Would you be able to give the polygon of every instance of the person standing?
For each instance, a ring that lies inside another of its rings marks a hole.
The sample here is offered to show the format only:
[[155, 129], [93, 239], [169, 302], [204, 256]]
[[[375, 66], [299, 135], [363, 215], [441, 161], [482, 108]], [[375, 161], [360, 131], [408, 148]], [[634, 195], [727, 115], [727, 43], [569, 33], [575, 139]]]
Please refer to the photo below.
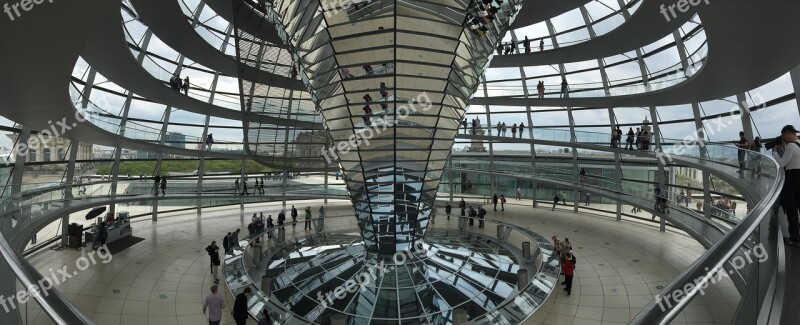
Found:
[[230, 232], [229, 231], [225, 237], [224, 236], [223, 242], [223, 246], [225, 253], [226, 254], [230, 254], [232, 246], [231, 243], [231, 239], [232, 233]]
[[568, 93], [568, 88], [569, 90], [568, 83], [565, 77], [562, 77], [561, 90], [560, 98], [569, 98]]
[[501, 122], [498, 122], [496, 126], [497, 134], [497, 136], [501, 136], [500, 135], [502, 128]]
[[430, 215], [430, 222], [431, 224], [435, 224], [435, 219], [438, 212], [437, 208], [435, 206], [433, 207], [432, 207]]
[[295, 227], [297, 222], [298, 212], [294, 205], [292, 205], [292, 208], [290, 212], [291, 214], [292, 222], [293, 222], [292, 226]]
[[450, 203], [448, 202], [445, 207], [445, 211], [447, 216], [447, 220], [451, 219], [450, 218], [450, 216], [452, 209], [452, 207]]
[[[210, 245], [205, 248], [205, 250], [209, 256], [211, 256], [215, 248], [218, 248], [216, 241], [212, 241]], [[213, 262], [214, 261], [210, 262], [210, 271], [213, 275]]]
[[184, 94], [188, 96], [188, 92], [190, 85], [189, 77], [187, 75], [184, 80], [182, 85], [182, 89], [184, 92]]
[[531, 48], [530, 41], [526, 35], [523, 42], [525, 53], [529, 53], [531, 52]]
[[203, 311], [204, 315], [208, 310], [208, 315], [209, 325], [220, 325], [222, 316], [222, 311], [224, 308], [224, 298], [218, 294], [218, 286], [219, 285], [215, 284], [210, 287], [211, 293], [205, 299], [203, 303]]
[[516, 123], [514, 123], [511, 128], [512, 136], [512, 138], [516, 138], [516, 135], [517, 127]]
[[540, 52], [543, 51], [544, 42], [543, 39], [544, 38], [540, 39], [539, 48], [540, 48]]
[[567, 292], [568, 297], [571, 293], [573, 276], [574, 276], [574, 270], [575, 266], [572, 262], [572, 257], [571, 253], [566, 253], [565, 258], [562, 265], [562, 271], [565, 276], [564, 284], [566, 285], [565, 289]]
[[537, 83], [538, 98], [544, 98], [545, 87], [543, 81], [539, 81], [538, 85]]
[[739, 148], [738, 153], [739, 173], [743, 173], [746, 168], [746, 156], [747, 152], [750, 148], [750, 143], [746, 137], [744, 132], [740, 130], [739, 134], [740, 138], [738, 142], [736, 143], [736, 147]]
[[464, 199], [462, 198], [459, 203], [459, 207], [461, 210], [461, 217], [467, 216], [466, 215], [466, 203]]
[[586, 192], [585, 197], [585, 206], [589, 206], [590, 205], [591, 195], [589, 192]]
[[[753, 175], [759, 175], [761, 172], [761, 151], [762, 145], [760, 137], [755, 137], [753, 143], [751, 144], [750, 149], [753, 153], [751, 153], [751, 166], [753, 170]], [[688, 201], [687, 204], [688, 206]]]
[[492, 198], [492, 200], [494, 208], [495, 213], [497, 210], [497, 205], [499, 201], [499, 197], [498, 197], [497, 193], [495, 193]]
[[553, 206], [551, 210], [551, 211], [555, 211], [554, 210], [556, 206], [560, 200], [560, 199], [557, 193], [556, 193], [553, 200]]
[[524, 129], [524, 123], [521, 122], [519, 126], [519, 138], [521, 139], [523, 135]]
[[278, 226], [281, 227], [284, 225], [285, 218], [286, 218], [284, 209], [283, 211], [282, 209], [281, 211], [278, 215]]
[[267, 219], [266, 226], [268, 234], [268, 238], [272, 238], [272, 231], [274, 227], [274, 222], [271, 214], [269, 214]]
[[243, 196], [245, 195], [249, 195], [248, 189], [247, 186], [247, 180], [245, 177], [242, 181], [242, 191], [241, 195]]
[[636, 150], [642, 151], [642, 131], [639, 129], [641, 128], [637, 128], [635, 135], [636, 136], [635, 140]]
[[310, 206], [305, 209], [305, 219], [304, 230], [309, 229], [307, 230], [311, 230], [312, 229], [311, 224], [312, 215]]
[[785, 181], [780, 196], [780, 204], [786, 215], [788, 223], [788, 229], [789, 237], [783, 239], [787, 244], [793, 246], [800, 246], [800, 222], [798, 219], [798, 210], [800, 207], [800, 143], [798, 143], [797, 131], [793, 125], [787, 125], [782, 128], [780, 137], [781, 143], [776, 145], [772, 149], [772, 155], [781, 167], [785, 169]]
[[501, 210], [501, 212], [504, 211], [504, 204], [506, 203], [506, 199], [503, 194], [502, 196], [501, 194], [500, 198]]
[[209, 133], [206, 138], [206, 142], [205, 140], [206, 146], [208, 151], [212, 150], [211, 149], [212, 144], [214, 143], [213, 134]]
[[566, 191], [562, 191], [562, 201], [563, 205], [567, 205], [567, 195]]
[[234, 195], [238, 195], [240, 191], [240, 183], [238, 177], [235, 181], [234, 185], [235, 187]]
[[628, 130], [626, 141], [627, 145], [625, 149], [628, 150], [633, 150], [633, 144], [635, 136], [634, 131], [633, 133], [632, 127], [629, 127], [629, 132]]
[[521, 188], [519, 185], [516, 189], [516, 200], [521, 200], [522, 192]]
[[586, 173], [584, 168], [581, 168], [579, 173], [580, 177], [580, 183], [585, 185]]
[[242, 293], [241, 293], [236, 296], [234, 306], [231, 313], [237, 325], [245, 325], [248, 317], [248, 309], [247, 302], [250, 296], [251, 292], [251, 287], [245, 287]]
[[474, 225], [474, 221], [477, 216], [477, 212], [471, 205], [469, 208], [469, 226], [473, 226]]
[[167, 182], [166, 177], [162, 177], [161, 180], [160, 186], [162, 194], [162, 196], [165, 196], [165, 191], [167, 187]]
[[484, 227], [484, 223], [485, 217], [487, 212], [486, 211], [483, 207], [479, 207], [478, 215], [479, 223], [479, 228], [483, 228]]
[[210, 258], [211, 263], [212, 267], [212, 272], [214, 279], [214, 283], [217, 284], [219, 283], [219, 278], [218, 274], [219, 270], [219, 267], [221, 263], [219, 253], [219, 247], [214, 246], [211, 253]]

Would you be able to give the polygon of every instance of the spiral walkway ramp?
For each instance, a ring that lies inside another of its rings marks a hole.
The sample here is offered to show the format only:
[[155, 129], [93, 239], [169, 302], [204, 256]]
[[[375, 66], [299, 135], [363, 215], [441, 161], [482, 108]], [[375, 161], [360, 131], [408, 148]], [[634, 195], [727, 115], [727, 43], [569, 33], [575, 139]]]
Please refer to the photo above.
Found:
[[[781, 205], [780, 192], [795, 185], [772, 155], [771, 144], [784, 125], [800, 125], [800, 46], [788, 36], [800, 32], [797, 1], [514, 0], [368, 1], [153, 0], [9, 1], [0, 5], [0, 29], [5, 42], [0, 57], [0, 144], [0, 257], [0, 324], [195, 324], [214, 318], [202, 304], [213, 283], [225, 304], [221, 322], [255, 324], [267, 315], [274, 324], [795, 324], [800, 253], [791, 241], [789, 219]], [[92, 251], [94, 228], [132, 227], [132, 235]], [[219, 274], [213, 273], [205, 247], [237, 229], [242, 230], [228, 251], [221, 248]], [[566, 289], [562, 269], [575, 269]], [[96, 219], [106, 213], [114, 220], [102, 227]], [[250, 296], [235, 303], [247, 288]]]

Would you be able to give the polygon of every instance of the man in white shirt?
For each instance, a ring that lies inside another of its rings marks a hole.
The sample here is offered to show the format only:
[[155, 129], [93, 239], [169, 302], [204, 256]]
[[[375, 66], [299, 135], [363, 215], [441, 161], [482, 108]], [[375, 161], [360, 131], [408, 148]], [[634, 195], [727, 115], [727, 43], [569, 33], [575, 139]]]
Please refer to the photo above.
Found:
[[798, 143], [797, 130], [791, 125], [786, 125], [781, 131], [781, 143], [776, 145], [772, 149], [772, 154], [781, 167], [785, 169], [786, 179], [780, 195], [780, 203], [787, 215], [789, 238], [784, 238], [786, 243], [793, 246], [800, 246], [800, 222], [798, 219], [798, 210], [800, 207], [800, 143]]

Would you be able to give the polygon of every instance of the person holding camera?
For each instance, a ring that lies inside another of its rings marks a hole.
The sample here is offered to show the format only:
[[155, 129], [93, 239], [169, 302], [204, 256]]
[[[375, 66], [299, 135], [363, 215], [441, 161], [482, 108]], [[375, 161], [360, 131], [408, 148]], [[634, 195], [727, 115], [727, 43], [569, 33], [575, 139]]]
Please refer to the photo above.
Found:
[[773, 156], [780, 166], [785, 169], [785, 182], [781, 191], [780, 198], [780, 204], [787, 216], [789, 237], [784, 239], [787, 244], [793, 246], [800, 246], [800, 222], [798, 219], [798, 210], [800, 207], [800, 143], [798, 142], [797, 131], [793, 125], [787, 125], [781, 130], [780, 141], [771, 146]]

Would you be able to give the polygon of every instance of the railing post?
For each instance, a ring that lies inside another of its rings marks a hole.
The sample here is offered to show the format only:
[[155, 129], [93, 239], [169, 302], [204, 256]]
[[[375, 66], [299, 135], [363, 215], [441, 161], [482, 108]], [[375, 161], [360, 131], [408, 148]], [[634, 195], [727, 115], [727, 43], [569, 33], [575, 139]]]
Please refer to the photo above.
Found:
[[520, 292], [521, 291], [527, 286], [528, 282], [528, 273], [527, 269], [519, 269], [518, 272], [518, 284], [517, 288]]

